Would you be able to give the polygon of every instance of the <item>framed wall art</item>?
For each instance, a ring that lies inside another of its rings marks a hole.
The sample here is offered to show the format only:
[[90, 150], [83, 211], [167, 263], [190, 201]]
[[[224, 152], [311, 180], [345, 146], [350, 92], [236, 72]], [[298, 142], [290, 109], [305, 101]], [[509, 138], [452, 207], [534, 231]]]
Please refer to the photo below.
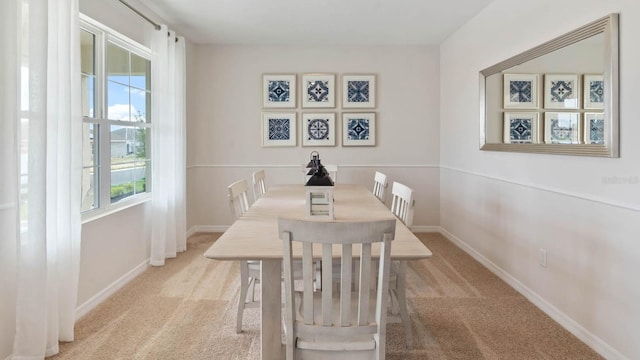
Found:
[[538, 118], [538, 113], [534, 112], [504, 112], [504, 124], [503, 139], [504, 143], [528, 144], [539, 143]]
[[375, 75], [361, 75], [342, 75], [342, 108], [375, 108], [375, 98], [376, 94], [375, 89]]
[[504, 109], [518, 108], [525, 109], [523, 108], [534, 109], [539, 107], [538, 96], [538, 85], [539, 75], [535, 74], [503, 74]]
[[262, 147], [287, 146], [296, 146], [296, 113], [294, 112], [279, 113], [275, 112], [264, 112], [262, 115]]
[[580, 91], [579, 76], [576, 74], [545, 74], [544, 108], [549, 109], [578, 109], [580, 106]]
[[604, 144], [604, 122], [605, 122], [603, 113], [584, 113], [584, 122], [583, 126], [584, 130], [584, 144]]
[[302, 113], [302, 146], [335, 146], [335, 113]]
[[580, 144], [580, 114], [576, 112], [545, 112], [545, 127], [544, 142], [547, 144]]
[[263, 77], [263, 108], [296, 108], [296, 75], [292, 74], [265, 74]]
[[335, 107], [335, 74], [303, 74], [301, 90], [302, 94], [302, 108], [331, 108]]
[[342, 146], [375, 146], [375, 139], [376, 135], [375, 126], [375, 113], [342, 113], [343, 130], [342, 131], [343, 137]]
[[583, 93], [584, 100], [583, 101], [583, 105], [584, 109], [604, 109], [604, 80], [603, 75], [585, 74], [583, 77], [584, 88]]

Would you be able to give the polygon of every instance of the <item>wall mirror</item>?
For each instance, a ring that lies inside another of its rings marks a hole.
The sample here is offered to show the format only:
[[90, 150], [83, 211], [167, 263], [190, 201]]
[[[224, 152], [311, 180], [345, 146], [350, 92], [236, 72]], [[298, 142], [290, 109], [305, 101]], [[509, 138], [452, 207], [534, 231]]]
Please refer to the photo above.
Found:
[[486, 150], [608, 157], [619, 157], [618, 82], [618, 14], [611, 14], [481, 71], [480, 76], [480, 150]]

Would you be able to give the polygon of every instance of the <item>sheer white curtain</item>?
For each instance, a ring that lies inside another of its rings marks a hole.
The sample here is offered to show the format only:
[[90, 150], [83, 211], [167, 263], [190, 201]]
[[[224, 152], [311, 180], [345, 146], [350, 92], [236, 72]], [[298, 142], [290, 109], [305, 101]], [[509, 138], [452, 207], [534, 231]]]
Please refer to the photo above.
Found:
[[169, 32], [164, 24], [160, 30], [152, 33], [152, 112], [153, 116], [152, 143], [152, 190], [151, 265], [163, 266], [166, 258], [175, 257], [177, 253], [186, 250], [186, 212], [185, 208], [186, 186], [186, 160], [185, 139], [186, 135], [185, 114], [185, 40], [181, 37], [176, 38], [175, 32]]
[[17, 213], [20, 219], [17, 266], [16, 330], [12, 359], [38, 359], [58, 353], [58, 341], [73, 341], [80, 254], [80, 194], [82, 123], [80, 103], [80, 88], [78, 0], [7, 0], [15, 4], [15, 13], [3, 13], [2, 17], [13, 16], [23, 22], [16, 32], [19, 59], [14, 65], [14, 74], [20, 74], [20, 118], [8, 119], [20, 124], [16, 137], [20, 144], [20, 193]]

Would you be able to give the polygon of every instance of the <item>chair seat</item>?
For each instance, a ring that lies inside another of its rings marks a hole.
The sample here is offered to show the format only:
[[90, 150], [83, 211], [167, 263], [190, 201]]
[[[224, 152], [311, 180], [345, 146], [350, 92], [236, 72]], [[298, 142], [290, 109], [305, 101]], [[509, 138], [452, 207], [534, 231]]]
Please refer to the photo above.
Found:
[[[340, 326], [340, 298], [334, 295], [333, 302], [333, 310], [332, 326], [327, 326], [325, 333], [319, 333], [317, 327], [309, 326], [309, 332], [305, 331], [304, 314], [304, 309], [301, 292], [296, 292], [295, 300], [296, 302], [297, 316], [296, 325], [298, 329], [297, 347], [301, 349], [335, 351], [347, 351], [372, 350], [376, 348], [376, 343], [374, 336], [376, 329], [375, 323], [370, 327], [361, 327], [359, 334], [353, 334], [353, 329], [348, 328], [348, 325], [344, 327]], [[322, 323], [322, 293], [316, 292], [314, 295], [314, 324]], [[352, 292], [351, 297], [351, 309], [350, 324], [356, 324], [358, 320], [358, 292]], [[369, 310], [370, 314], [375, 314], [376, 306], [376, 294], [374, 290], [370, 292]]]

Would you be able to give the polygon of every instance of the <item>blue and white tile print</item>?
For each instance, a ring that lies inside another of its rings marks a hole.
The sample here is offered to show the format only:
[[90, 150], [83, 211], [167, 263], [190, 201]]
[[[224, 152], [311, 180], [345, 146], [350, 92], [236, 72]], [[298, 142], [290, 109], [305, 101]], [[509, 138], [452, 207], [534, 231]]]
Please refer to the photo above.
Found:
[[595, 103], [603, 103], [604, 101], [604, 81], [597, 80], [595, 81], [590, 81], [589, 88], [589, 96], [590, 102]]
[[517, 80], [519, 81], [510, 81], [509, 84], [510, 93], [509, 97], [511, 102], [516, 103], [528, 103], [532, 102], [532, 81], [523, 81]]
[[553, 102], [559, 102], [561, 103], [568, 99], [573, 98], [574, 89], [575, 85], [573, 81], [567, 80], [559, 80], [557, 81], [552, 81], [551, 84], [550, 94]]
[[595, 144], [604, 144], [604, 119], [590, 119], [588, 124], [589, 128], [589, 139], [590, 143]]
[[359, 103], [365, 103], [370, 101], [369, 91], [370, 87], [369, 81], [347, 81], [347, 96], [348, 102]]
[[285, 118], [279, 119], [281, 118], [272, 118], [268, 120], [268, 140], [290, 140], [291, 134], [290, 120]]
[[528, 118], [511, 118], [510, 121], [510, 139], [511, 143], [532, 143], [532, 129], [533, 125], [532, 123], [532, 119]]
[[365, 119], [351, 118], [353, 119], [348, 119], [348, 123], [347, 127], [348, 131], [348, 140], [369, 140], [369, 130], [370, 128], [369, 119]]
[[269, 102], [280, 103], [290, 102], [290, 82], [285, 80], [274, 80], [276, 81], [268, 80], [268, 90], [269, 94], [268, 99]]
[[306, 85], [306, 91], [307, 101], [312, 102], [318, 103], [322, 103], [329, 102], [329, 81], [319, 80], [313, 81], [308, 81]]
[[308, 140], [330, 140], [329, 137], [330, 127], [328, 119], [318, 118], [309, 119], [307, 123], [307, 133], [306, 135]]

